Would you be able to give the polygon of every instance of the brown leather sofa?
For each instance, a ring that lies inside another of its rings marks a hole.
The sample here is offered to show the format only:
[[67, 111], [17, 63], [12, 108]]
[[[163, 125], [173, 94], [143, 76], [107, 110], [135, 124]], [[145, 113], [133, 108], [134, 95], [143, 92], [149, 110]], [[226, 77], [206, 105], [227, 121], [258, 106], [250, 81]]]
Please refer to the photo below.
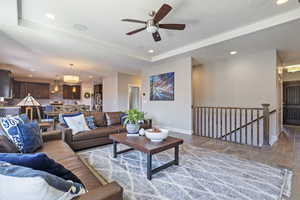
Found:
[[44, 143], [42, 148], [37, 151], [39, 152], [43, 152], [47, 154], [51, 158], [55, 160], [71, 171], [78, 176], [88, 190], [86, 194], [80, 196], [76, 199], [83, 200], [123, 200], [123, 190], [117, 182], [108, 183], [98, 174], [95, 172], [78, 157], [68, 145], [61, 140], [62, 136], [61, 131], [54, 131], [50, 132], [43, 133], [43, 137]]
[[[126, 128], [121, 124], [120, 119], [121, 112], [108, 112], [104, 113], [100, 112], [91, 112], [84, 115], [93, 115], [95, 119], [95, 124], [97, 128], [93, 130], [81, 132], [73, 136], [71, 129], [67, 128], [62, 123], [57, 126], [63, 131], [64, 135], [64, 139], [67, 144], [74, 150], [80, 150], [88, 148], [112, 143], [112, 140], [108, 139], [110, 134], [115, 134], [119, 133], [126, 132]], [[145, 120], [145, 124], [141, 124], [141, 128], [147, 129], [152, 127], [152, 120]]]

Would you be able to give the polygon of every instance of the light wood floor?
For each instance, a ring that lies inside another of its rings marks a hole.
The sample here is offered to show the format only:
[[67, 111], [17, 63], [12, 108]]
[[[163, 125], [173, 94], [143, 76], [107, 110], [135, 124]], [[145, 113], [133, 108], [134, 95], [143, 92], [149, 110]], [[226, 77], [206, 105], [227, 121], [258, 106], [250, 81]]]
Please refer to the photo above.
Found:
[[292, 200], [300, 200], [300, 127], [288, 126], [284, 126], [285, 133], [281, 134], [278, 142], [268, 149], [263, 149], [245, 146], [221, 141], [202, 137], [198, 136], [192, 136], [174, 133], [171, 134], [174, 136], [179, 137], [184, 139], [185, 143], [189, 143], [195, 146], [206, 148], [216, 151], [237, 156], [241, 158], [255, 161], [267, 164], [276, 167], [282, 167], [287, 168], [292, 170], [294, 174], [293, 179]]

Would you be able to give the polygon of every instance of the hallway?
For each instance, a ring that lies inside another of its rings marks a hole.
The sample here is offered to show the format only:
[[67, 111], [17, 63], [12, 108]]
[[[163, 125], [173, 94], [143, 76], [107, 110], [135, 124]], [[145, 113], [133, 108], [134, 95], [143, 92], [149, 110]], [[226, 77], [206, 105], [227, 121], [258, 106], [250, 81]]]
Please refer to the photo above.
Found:
[[262, 149], [236, 144], [225, 142], [218, 140], [211, 139], [198, 136], [192, 136], [174, 133], [172, 135], [183, 138], [185, 143], [189, 143], [195, 146], [206, 148], [219, 152], [230, 154], [238, 157], [244, 159], [252, 160], [266, 164], [276, 167], [280, 167], [287, 168], [292, 170], [294, 174], [293, 178], [292, 193], [291, 200], [300, 200], [300, 189], [299, 191], [300, 183], [300, 127], [286, 126], [284, 128], [286, 134], [281, 134], [279, 141], [275, 144], [269, 149]]

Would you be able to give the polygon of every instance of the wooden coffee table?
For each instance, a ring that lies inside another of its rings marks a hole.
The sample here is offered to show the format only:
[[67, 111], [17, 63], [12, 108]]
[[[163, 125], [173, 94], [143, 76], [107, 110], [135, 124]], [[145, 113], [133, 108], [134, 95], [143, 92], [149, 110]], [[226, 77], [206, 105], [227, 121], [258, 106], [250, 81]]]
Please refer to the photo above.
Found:
[[[184, 143], [182, 139], [180, 139], [172, 137], [167, 137], [164, 141], [160, 142], [152, 142], [144, 136], [140, 136], [136, 137], [132, 136], [127, 137], [127, 133], [122, 133], [120, 134], [114, 134], [110, 135], [110, 139], [113, 140], [113, 157], [116, 158], [118, 154], [124, 153], [133, 150], [137, 150], [146, 154], [147, 154], [147, 177], [150, 181], [152, 179], [152, 175], [164, 169], [173, 165], [179, 165], [179, 145]], [[157, 168], [153, 169], [152, 168], [152, 155], [171, 149], [172, 148], [174, 148], [175, 152], [175, 159]], [[117, 151], [117, 144], [119, 143], [132, 147], [121, 151]]]

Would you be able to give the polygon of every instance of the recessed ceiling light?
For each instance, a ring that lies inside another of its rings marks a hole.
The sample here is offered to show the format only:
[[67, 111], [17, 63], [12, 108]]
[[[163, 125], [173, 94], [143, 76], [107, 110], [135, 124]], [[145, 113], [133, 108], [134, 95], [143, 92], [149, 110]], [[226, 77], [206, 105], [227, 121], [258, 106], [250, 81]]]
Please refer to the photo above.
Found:
[[279, 5], [280, 5], [284, 4], [288, 2], [288, 0], [277, 0], [276, 4]]
[[55, 20], [55, 15], [54, 15], [50, 13], [46, 13], [45, 15], [48, 19]]
[[90, 79], [93, 79], [93, 76], [89, 76]]
[[30, 78], [34, 76], [31, 74], [27, 76], [30, 77]]
[[237, 54], [237, 51], [231, 51], [230, 54], [233, 55]]
[[151, 49], [147, 52], [151, 53], [154, 53], [154, 50]]
[[31, 69], [32, 73], [33, 72], [37, 71], [35, 69]]
[[88, 27], [84, 25], [80, 24], [74, 24], [73, 27], [75, 30], [80, 31], [87, 31], [88, 29]]

